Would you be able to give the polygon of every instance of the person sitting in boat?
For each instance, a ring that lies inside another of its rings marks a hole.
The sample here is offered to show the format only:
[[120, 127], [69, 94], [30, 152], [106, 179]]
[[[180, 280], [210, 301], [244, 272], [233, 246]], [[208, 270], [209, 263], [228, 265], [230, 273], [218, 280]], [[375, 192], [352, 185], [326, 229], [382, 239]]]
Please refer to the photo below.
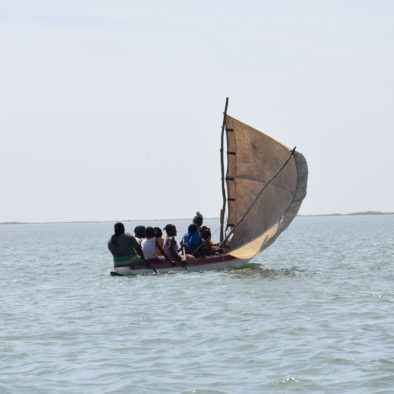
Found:
[[158, 227], [154, 227], [155, 232], [155, 236], [157, 244], [156, 252], [156, 256], [161, 257], [159, 256], [163, 256], [162, 249], [163, 251], [163, 247], [164, 239], [162, 236], [163, 235], [162, 230]]
[[185, 260], [194, 259], [194, 256], [184, 253], [182, 257], [178, 253], [180, 250], [178, 244], [175, 239], [175, 237], [177, 234], [176, 226], [172, 224], [167, 224], [164, 228], [167, 234], [164, 240], [163, 247], [164, 252], [168, 258], [174, 261], [179, 262], [184, 262]]
[[183, 239], [184, 239], [186, 249], [186, 253], [191, 254], [196, 257], [204, 257], [204, 254], [202, 246], [202, 238], [198, 228], [197, 224], [194, 223], [188, 226], [188, 232], [184, 235]]
[[[163, 247], [164, 243], [164, 239], [162, 237], [162, 232], [160, 228], [156, 227], [152, 230], [149, 230], [149, 235], [150, 237], [152, 233], [154, 233], [155, 245], [155, 259], [160, 261], [161, 262], [167, 261], [168, 262], [174, 265], [174, 261], [170, 259], [166, 253], [164, 251]], [[146, 230], [146, 236], [148, 239], [148, 231], [149, 227], [147, 227]]]
[[145, 226], [139, 225], [140, 226], [136, 226], [134, 230], [135, 238], [139, 244], [141, 244], [143, 239], [146, 237], [146, 230]]
[[211, 240], [211, 229], [206, 226], [202, 226], [201, 230], [202, 244], [203, 244], [202, 248], [205, 254], [207, 255], [211, 255], [215, 253], [217, 245]]
[[201, 231], [201, 227], [203, 223], [203, 215], [198, 211], [197, 210], [196, 215], [193, 219], [193, 223], [197, 225], [198, 226], [198, 230]]
[[[203, 222], [203, 215], [198, 211], [197, 210], [196, 215], [193, 219], [193, 223], [197, 225], [200, 233], [202, 237], [202, 233], [203, 229], [207, 229], [204, 231], [211, 233], [211, 232], [210, 228], [206, 226], [202, 226]], [[203, 252], [204, 250], [205, 254], [210, 254], [205, 252], [209, 249], [210, 248], [204, 248], [203, 246]], [[209, 253], [211, 254], [213, 253]], [[210, 235], [209, 236], [210, 238]]]
[[113, 255], [114, 265], [115, 268], [120, 267], [124, 267], [132, 265], [146, 264], [148, 262], [145, 261], [143, 252], [140, 245], [132, 235], [128, 233], [125, 233], [125, 228], [123, 224], [119, 222], [114, 225], [114, 233], [108, 242], [108, 248], [112, 255]]
[[142, 240], [141, 245], [143, 253], [145, 258], [151, 260], [151, 259], [155, 259], [156, 255], [156, 244], [155, 231], [153, 227], [146, 227], [145, 232], [146, 237]]

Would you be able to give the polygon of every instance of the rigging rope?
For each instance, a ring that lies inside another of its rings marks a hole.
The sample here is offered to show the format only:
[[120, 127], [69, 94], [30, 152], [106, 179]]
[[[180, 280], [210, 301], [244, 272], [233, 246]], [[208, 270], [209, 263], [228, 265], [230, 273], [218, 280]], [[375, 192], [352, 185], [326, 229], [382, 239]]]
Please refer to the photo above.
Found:
[[239, 220], [233, 227], [231, 231], [227, 234], [223, 241], [218, 245], [218, 249], [219, 248], [228, 241], [228, 240], [235, 230], [244, 219], [254, 206], [263, 192], [266, 188], [278, 175], [285, 167], [288, 163], [291, 158], [294, 154], [296, 147], [294, 147], [291, 151], [289, 156], [287, 159], [277, 172], [271, 177], [267, 183], [265, 183], [250, 206], [247, 210]]

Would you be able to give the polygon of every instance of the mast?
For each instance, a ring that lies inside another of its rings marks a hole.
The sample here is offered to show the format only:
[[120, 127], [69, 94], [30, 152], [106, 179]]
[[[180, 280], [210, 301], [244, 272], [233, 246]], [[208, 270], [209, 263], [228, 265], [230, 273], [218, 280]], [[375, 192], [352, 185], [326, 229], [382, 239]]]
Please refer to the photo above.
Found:
[[220, 148], [221, 156], [221, 175], [222, 187], [223, 205], [220, 214], [220, 242], [222, 243], [224, 239], [224, 222], [226, 203], [225, 179], [224, 170], [224, 132], [226, 124], [226, 118], [229, 99], [227, 96], [226, 100], [225, 107], [223, 114], [223, 120], [221, 134], [221, 150]]

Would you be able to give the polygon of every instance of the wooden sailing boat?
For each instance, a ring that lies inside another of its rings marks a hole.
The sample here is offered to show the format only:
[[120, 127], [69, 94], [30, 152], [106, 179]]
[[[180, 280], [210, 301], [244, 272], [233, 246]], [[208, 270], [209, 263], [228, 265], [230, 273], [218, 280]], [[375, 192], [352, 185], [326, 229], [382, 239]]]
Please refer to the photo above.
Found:
[[[274, 242], [281, 232], [285, 230], [296, 215], [306, 194], [308, 170], [305, 157], [294, 149], [290, 149], [263, 133], [232, 117], [227, 114], [228, 102], [227, 97], [224, 114], [221, 139], [221, 158], [223, 205], [220, 216], [221, 224], [220, 244], [225, 252], [220, 254], [181, 263], [162, 263], [116, 268], [117, 274], [130, 275], [186, 270], [195, 271], [240, 268]], [[225, 160], [224, 143], [225, 134], [227, 138], [227, 160]], [[224, 225], [226, 206], [228, 210], [227, 223]], [[225, 176], [225, 161], [227, 161], [227, 170]]]

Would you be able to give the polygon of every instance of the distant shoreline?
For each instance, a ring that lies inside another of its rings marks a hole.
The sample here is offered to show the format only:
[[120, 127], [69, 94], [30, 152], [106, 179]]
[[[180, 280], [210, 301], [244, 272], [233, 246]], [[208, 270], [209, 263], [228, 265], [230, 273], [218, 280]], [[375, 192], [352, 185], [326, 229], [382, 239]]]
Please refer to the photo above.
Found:
[[342, 213], [322, 214], [303, 215], [299, 215], [297, 216], [304, 217], [311, 217], [330, 216], [356, 216], [375, 215], [394, 215], [394, 212], [390, 212], [372, 211], [365, 211], [363, 212], [359, 212], [340, 214]]
[[[32, 222], [24, 222], [14, 221], [4, 222], [0, 222], [0, 225], [12, 225], [35, 224], [73, 224], [106, 223], [113, 223], [117, 220], [92, 220], [90, 221], [60, 221]], [[343, 214], [341, 213], [323, 214], [297, 215], [299, 217], [313, 217], [346, 216], [354, 216], [377, 215], [394, 215], [394, 212], [368, 211], [362, 212], [347, 213]], [[165, 219], [140, 219], [136, 220], [132, 219], [125, 219], [120, 221], [125, 223], [132, 222], [149, 222], [166, 221], [170, 222], [173, 221], [190, 220], [190, 218], [173, 218], [169, 219], [163, 218]], [[220, 219], [216, 217], [206, 218], [207, 219]]]

